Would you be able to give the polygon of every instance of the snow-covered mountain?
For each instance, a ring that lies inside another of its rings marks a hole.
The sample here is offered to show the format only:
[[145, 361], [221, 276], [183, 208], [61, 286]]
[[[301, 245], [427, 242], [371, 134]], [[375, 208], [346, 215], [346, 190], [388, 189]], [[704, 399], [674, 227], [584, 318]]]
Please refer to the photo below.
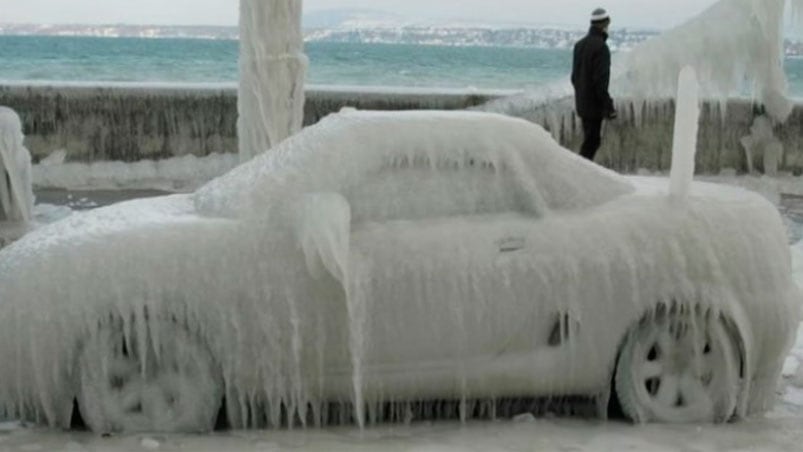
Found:
[[[331, 9], [306, 12], [304, 16], [305, 39], [309, 42], [335, 42], [462, 46], [509, 46], [565, 49], [571, 47], [586, 31], [584, 27], [559, 24], [537, 24], [481, 23], [457, 20], [434, 20], [424, 21], [378, 10], [364, 9]], [[80, 25], [0, 24], [0, 35], [98, 36], [103, 37], [170, 38], [188, 38], [236, 40], [240, 36], [237, 27], [205, 26], [157, 26], [112, 24], [108, 25]], [[658, 33], [650, 30], [614, 28], [609, 44], [613, 50], [626, 50]], [[787, 56], [803, 56], [803, 46], [796, 39], [786, 43]]]
[[376, 10], [362, 9], [331, 9], [329, 10], [323, 10], [311, 11], [304, 14], [303, 21], [303, 26], [306, 30], [329, 29], [350, 29], [373, 28], [394, 28], [413, 24], [414, 22], [404, 17], [399, 15]]

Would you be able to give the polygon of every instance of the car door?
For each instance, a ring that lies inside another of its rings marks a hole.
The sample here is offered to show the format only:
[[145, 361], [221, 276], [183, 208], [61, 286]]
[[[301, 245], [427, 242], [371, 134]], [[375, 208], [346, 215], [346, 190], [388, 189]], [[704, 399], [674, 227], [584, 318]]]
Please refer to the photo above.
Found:
[[354, 338], [366, 364], [390, 369], [414, 365], [428, 367], [453, 366], [479, 356], [492, 356], [505, 350], [511, 332], [520, 331], [530, 319], [518, 310], [522, 290], [513, 281], [525, 277], [514, 256], [526, 250], [526, 234], [539, 219], [540, 214], [530, 201], [535, 197], [518, 183], [503, 163], [490, 163], [468, 157], [470, 161], [451, 166], [433, 167], [426, 160], [388, 167], [374, 175], [365, 177], [344, 193], [352, 209], [349, 305], [352, 327], [359, 337]]

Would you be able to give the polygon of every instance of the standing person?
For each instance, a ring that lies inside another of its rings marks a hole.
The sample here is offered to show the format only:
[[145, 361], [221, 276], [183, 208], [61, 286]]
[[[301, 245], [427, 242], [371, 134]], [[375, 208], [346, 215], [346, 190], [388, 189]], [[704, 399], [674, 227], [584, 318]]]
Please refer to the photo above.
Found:
[[575, 45], [574, 49], [573, 68], [571, 78], [575, 92], [576, 112], [581, 119], [584, 133], [584, 140], [580, 154], [584, 157], [593, 161], [597, 151], [601, 144], [601, 136], [602, 120], [607, 119], [615, 119], [617, 115], [612, 98], [609, 94], [610, 70], [611, 60], [610, 51], [606, 42], [608, 37], [608, 30], [611, 20], [609, 15], [605, 9], [599, 8], [593, 11], [591, 18], [591, 26], [588, 34]]

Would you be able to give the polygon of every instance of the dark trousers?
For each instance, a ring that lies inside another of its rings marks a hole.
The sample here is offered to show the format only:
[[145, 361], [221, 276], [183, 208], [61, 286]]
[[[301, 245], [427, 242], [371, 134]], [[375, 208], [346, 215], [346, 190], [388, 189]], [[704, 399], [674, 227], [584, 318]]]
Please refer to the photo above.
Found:
[[593, 161], [596, 154], [601, 145], [601, 135], [602, 119], [587, 119], [583, 118], [582, 123], [584, 134], [584, 141], [582, 145], [580, 155], [589, 160]]

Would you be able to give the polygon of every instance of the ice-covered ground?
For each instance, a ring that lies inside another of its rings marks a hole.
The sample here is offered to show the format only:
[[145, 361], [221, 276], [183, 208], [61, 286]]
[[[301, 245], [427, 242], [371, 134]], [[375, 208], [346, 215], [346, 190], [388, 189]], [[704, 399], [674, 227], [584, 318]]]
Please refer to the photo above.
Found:
[[[787, 361], [776, 407], [764, 418], [744, 420], [734, 424], [673, 426], [667, 425], [634, 426], [619, 421], [605, 422], [549, 417], [536, 419], [526, 415], [517, 419], [461, 424], [457, 422], [420, 423], [411, 425], [386, 425], [361, 431], [355, 428], [336, 428], [319, 430], [228, 432], [205, 436], [155, 436], [141, 435], [101, 438], [90, 433], [53, 431], [10, 423], [0, 424], [0, 451], [127, 451], [131, 450], [256, 451], [442, 451], [594, 451], [609, 450], [690, 451], [759, 450], [773, 451], [798, 450], [803, 441], [803, 323], [796, 344]], [[134, 189], [153, 188], [188, 191], [236, 164], [237, 156], [218, 155], [201, 159], [189, 158], [158, 163], [67, 165], [54, 162], [34, 167], [34, 179], [36, 184], [62, 177], [64, 188], [113, 188]], [[760, 192], [780, 205], [782, 196], [803, 196], [803, 178], [790, 176], [774, 178], [743, 176], [727, 173], [701, 179], [738, 185]], [[37, 222], [47, 223], [71, 214], [71, 207], [38, 204], [34, 212]], [[797, 280], [803, 287], [803, 241], [791, 246]], [[803, 200], [799, 208], [790, 213], [803, 215]], [[73, 207], [91, 207], [87, 204]]]

